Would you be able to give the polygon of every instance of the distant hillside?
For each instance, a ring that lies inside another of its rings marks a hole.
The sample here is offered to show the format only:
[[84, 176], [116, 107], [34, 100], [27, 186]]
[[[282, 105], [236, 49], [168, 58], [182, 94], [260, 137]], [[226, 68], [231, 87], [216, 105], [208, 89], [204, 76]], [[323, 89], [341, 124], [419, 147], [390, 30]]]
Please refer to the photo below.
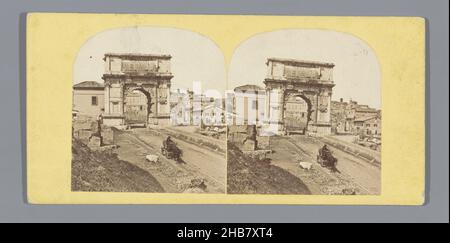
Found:
[[227, 193], [231, 194], [312, 194], [306, 186], [300, 179], [286, 171], [265, 161], [258, 161], [245, 156], [234, 144], [228, 143], [228, 173], [227, 177], [228, 185]]
[[94, 191], [117, 192], [163, 192], [163, 188], [155, 178], [146, 171], [130, 163], [118, 159], [116, 154], [108, 152], [95, 152], [90, 150], [86, 145], [73, 138], [72, 143], [72, 191]]

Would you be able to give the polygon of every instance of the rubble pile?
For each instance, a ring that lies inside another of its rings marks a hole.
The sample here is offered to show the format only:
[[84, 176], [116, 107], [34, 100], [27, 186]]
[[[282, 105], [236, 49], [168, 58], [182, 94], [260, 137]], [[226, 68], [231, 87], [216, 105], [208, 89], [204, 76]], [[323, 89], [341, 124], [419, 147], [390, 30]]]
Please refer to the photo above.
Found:
[[224, 139], [226, 135], [226, 128], [212, 127], [208, 127], [204, 127], [206, 128], [197, 132], [205, 136], [212, 137], [216, 139]]
[[268, 154], [272, 152], [270, 149], [270, 136], [258, 136], [256, 125], [234, 125], [228, 127], [228, 141], [233, 144], [237, 146], [242, 152], [246, 156], [254, 160], [262, 161], [266, 159]]
[[206, 185], [206, 180], [204, 179], [199, 178], [195, 178], [193, 179], [192, 179], [189, 186], [183, 193], [205, 193], [206, 191], [207, 186]]
[[111, 127], [101, 124], [96, 120], [90, 117], [80, 116], [73, 120], [72, 125], [72, 132], [73, 137], [77, 139], [83, 143], [87, 145], [92, 149], [98, 149], [103, 150], [107, 148], [114, 148], [113, 143], [114, 145], [114, 133]]

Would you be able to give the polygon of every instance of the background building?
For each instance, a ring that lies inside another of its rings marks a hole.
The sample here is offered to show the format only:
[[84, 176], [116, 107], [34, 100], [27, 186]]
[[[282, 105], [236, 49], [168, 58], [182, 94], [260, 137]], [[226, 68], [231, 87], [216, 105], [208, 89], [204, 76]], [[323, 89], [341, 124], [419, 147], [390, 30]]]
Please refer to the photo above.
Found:
[[[372, 129], [373, 130], [371, 134], [375, 134], [375, 130], [380, 135], [381, 131], [381, 111], [374, 108], [372, 108], [367, 105], [362, 105], [355, 101], [344, 102], [342, 98], [338, 101], [332, 101], [331, 108], [332, 122], [333, 132], [340, 134], [359, 134], [361, 130], [361, 126], [368, 118], [370, 123], [371, 122], [379, 123], [378, 125], [373, 126], [373, 128], [378, 126], [380, 129]], [[378, 120], [369, 120], [376, 117]]]
[[177, 89], [177, 92], [171, 92], [170, 97], [170, 108], [171, 112], [170, 113], [171, 125], [193, 125], [193, 92], [189, 90], [183, 90]]
[[233, 96], [233, 109], [232, 114], [235, 114], [233, 122], [234, 125], [259, 125], [263, 124], [265, 117], [265, 97], [266, 93], [264, 88], [256, 85], [244, 85], [235, 88]]
[[363, 117], [355, 119], [354, 124], [355, 130], [357, 134], [359, 134], [371, 136], [377, 136], [381, 135], [381, 118], [377, 115], [373, 116]]
[[83, 115], [92, 117], [96, 117], [104, 112], [104, 88], [103, 84], [93, 81], [84, 81], [73, 86], [73, 111], [79, 115]]

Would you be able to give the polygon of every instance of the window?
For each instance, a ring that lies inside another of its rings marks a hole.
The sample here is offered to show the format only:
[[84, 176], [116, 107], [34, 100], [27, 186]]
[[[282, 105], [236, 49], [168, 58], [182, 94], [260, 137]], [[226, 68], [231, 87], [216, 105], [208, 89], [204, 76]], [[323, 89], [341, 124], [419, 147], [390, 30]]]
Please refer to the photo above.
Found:
[[373, 124], [374, 127], [377, 127], [377, 124]]
[[97, 96], [92, 96], [91, 99], [91, 105], [93, 106], [97, 106], [98, 104]]

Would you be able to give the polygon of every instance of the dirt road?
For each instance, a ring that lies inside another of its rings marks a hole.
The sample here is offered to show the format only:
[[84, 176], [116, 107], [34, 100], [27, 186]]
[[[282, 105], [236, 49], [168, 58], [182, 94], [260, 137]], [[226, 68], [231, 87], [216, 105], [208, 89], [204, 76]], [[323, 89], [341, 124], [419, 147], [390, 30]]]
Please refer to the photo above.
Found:
[[[192, 179], [196, 178], [205, 179], [207, 187], [206, 193], [224, 193], [226, 189], [226, 161], [225, 156], [197, 145], [172, 138], [183, 152], [182, 158], [185, 163], [180, 163], [165, 158], [160, 152], [160, 147], [165, 136], [160, 130], [156, 131], [152, 131], [152, 129], [134, 129], [130, 131], [117, 131], [115, 137], [115, 142], [119, 147], [118, 152], [119, 158], [126, 160], [146, 170], [154, 176], [160, 183], [166, 192], [184, 192], [189, 186]], [[160, 163], [152, 163], [145, 160], [145, 156], [149, 154], [159, 155]]]
[[[305, 136], [292, 136], [290, 137], [274, 137], [271, 142], [271, 145], [276, 152], [271, 156], [273, 164], [285, 169], [296, 175], [304, 181], [313, 194], [336, 194], [347, 188], [355, 189], [360, 194], [379, 194], [381, 190], [381, 169], [361, 159], [334, 148], [330, 148], [334, 155], [338, 160], [337, 170], [341, 173], [333, 173], [327, 169], [319, 166], [316, 162], [316, 156], [319, 149], [324, 144], [317, 138], [313, 138]], [[299, 161], [313, 162], [314, 166], [311, 171], [306, 171], [300, 168], [298, 164]]]

